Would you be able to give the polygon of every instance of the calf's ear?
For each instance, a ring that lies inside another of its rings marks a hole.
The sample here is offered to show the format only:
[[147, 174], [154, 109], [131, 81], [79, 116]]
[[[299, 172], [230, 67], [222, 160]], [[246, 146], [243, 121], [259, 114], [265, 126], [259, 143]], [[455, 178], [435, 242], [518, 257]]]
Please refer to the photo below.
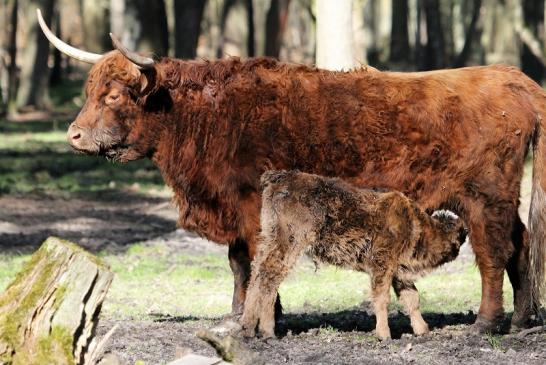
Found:
[[280, 182], [282, 179], [288, 176], [290, 172], [285, 170], [269, 170], [262, 173], [260, 181], [262, 190], [266, 187], [271, 184]]

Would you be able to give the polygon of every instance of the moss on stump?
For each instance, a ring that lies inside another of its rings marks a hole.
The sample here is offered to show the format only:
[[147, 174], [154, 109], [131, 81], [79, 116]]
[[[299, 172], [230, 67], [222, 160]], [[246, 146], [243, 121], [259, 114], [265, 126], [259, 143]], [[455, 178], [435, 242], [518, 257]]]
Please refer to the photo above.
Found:
[[102, 303], [113, 279], [113, 275], [109, 268], [96, 257], [72, 243], [58, 238], [51, 237], [46, 240], [0, 297], [0, 363], [17, 365], [52, 364], [89, 364], [95, 344], [93, 337]]

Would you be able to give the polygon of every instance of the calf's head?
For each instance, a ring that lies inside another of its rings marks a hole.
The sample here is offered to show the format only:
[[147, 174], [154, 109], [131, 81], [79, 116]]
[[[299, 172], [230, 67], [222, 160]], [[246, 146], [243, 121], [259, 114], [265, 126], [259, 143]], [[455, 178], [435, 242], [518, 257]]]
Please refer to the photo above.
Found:
[[438, 223], [437, 228], [439, 231], [439, 239], [444, 243], [442, 244], [443, 250], [442, 255], [446, 261], [450, 261], [456, 258], [459, 252], [461, 246], [465, 241], [468, 235], [468, 231], [462, 220], [457, 215], [450, 211], [444, 210], [436, 211], [432, 214], [432, 218]]
[[141, 56], [127, 50], [115, 37], [111, 35], [116, 50], [103, 55], [83, 51], [70, 46], [59, 39], [49, 30], [38, 9], [38, 21], [44, 33], [51, 43], [62, 52], [81, 61], [94, 64], [85, 85], [86, 101], [75, 121], [69, 127], [67, 137], [70, 144], [75, 150], [85, 154], [100, 155], [113, 160], [124, 162], [149, 156], [154, 150], [154, 138], [151, 125], [145, 125], [150, 116], [146, 99], [157, 83], [157, 67], [153, 59]]

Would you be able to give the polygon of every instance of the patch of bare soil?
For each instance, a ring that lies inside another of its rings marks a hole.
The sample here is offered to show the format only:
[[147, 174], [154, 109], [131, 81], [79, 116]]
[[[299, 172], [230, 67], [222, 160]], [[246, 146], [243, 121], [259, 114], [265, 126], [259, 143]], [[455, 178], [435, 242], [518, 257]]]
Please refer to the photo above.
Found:
[[[470, 323], [475, 317], [471, 314], [456, 314], [452, 315], [430, 314], [427, 319], [434, 329], [428, 336], [416, 337], [410, 335], [409, 326], [392, 327], [396, 332], [405, 331], [400, 338], [381, 342], [375, 341], [370, 332], [373, 327], [373, 318], [363, 313], [354, 311], [329, 314], [309, 314], [298, 316], [292, 315], [288, 321], [293, 323], [285, 328], [287, 334], [278, 339], [265, 341], [257, 339], [242, 341], [270, 364], [403, 364], [411, 363], [422, 364], [437, 364], [441, 365], [459, 363], [476, 364], [544, 364], [546, 359], [546, 336], [544, 332], [531, 334], [521, 338], [516, 335], [491, 338], [485, 335], [474, 335], [465, 333], [469, 326], [454, 323]], [[173, 361], [176, 348], [188, 348], [201, 355], [214, 356], [214, 351], [195, 336], [195, 332], [201, 327], [210, 327], [214, 322], [210, 320], [199, 320], [192, 318], [177, 318], [167, 320], [134, 322], [130, 321], [119, 322], [120, 326], [107, 348], [107, 352], [112, 352], [118, 355], [124, 363], [131, 364], [138, 360], [142, 360], [149, 364], [158, 364]], [[333, 324], [342, 324], [352, 320], [358, 329], [345, 331], [328, 329], [320, 329]], [[97, 334], [102, 335], [116, 323], [112, 321], [101, 321]], [[396, 322], [400, 314], [395, 314], [389, 319]], [[306, 327], [305, 332], [294, 333], [300, 331], [302, 327]]]

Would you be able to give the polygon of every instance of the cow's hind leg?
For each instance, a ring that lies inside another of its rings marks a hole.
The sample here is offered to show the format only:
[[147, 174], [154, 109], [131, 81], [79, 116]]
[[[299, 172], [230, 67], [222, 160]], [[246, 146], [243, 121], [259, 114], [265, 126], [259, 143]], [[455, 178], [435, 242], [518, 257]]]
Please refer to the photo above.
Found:
[[419, 305], [420, 303], [419, 294], [413, 282], [400, 279], [395, 276], [393, 279], [392, 285], [399, 301], [401, 302], [410, 318], [412, 328], [415, 335], [423, 335], [429, 333], [429, 327], [422, 317]]
[[480, 271], [482, 286], [482, 294], [479, 312], [471, 331], [480, 333], [489, 332], [501, 332], [504, 318], [503, 299], [503, 287], [504, 271], [512, 254], [513, 248], [510, 235], [511, 233], [512, 221], [506, 222], [502, 220], [500, 211], [507, 210], [497, 206], [494, 210], [485, 210], [480, 218], [470, 223], [470, 240], [475, 254], [478, 267]]
[[529, 237], [525, 227], [517, 213], [514, 220], [514, 224], [512, 232], [512, 241], [514, 248], [514, 252], [507, 265], [506, 268], [513, 290], [514, 302], [514, 311], [511, 323], [514, 330], [524, 327], [528, 324], [530, 316], [533, 312], [533, 306], [531, 292], [531, 285], [528, 274], [529, 260]]

